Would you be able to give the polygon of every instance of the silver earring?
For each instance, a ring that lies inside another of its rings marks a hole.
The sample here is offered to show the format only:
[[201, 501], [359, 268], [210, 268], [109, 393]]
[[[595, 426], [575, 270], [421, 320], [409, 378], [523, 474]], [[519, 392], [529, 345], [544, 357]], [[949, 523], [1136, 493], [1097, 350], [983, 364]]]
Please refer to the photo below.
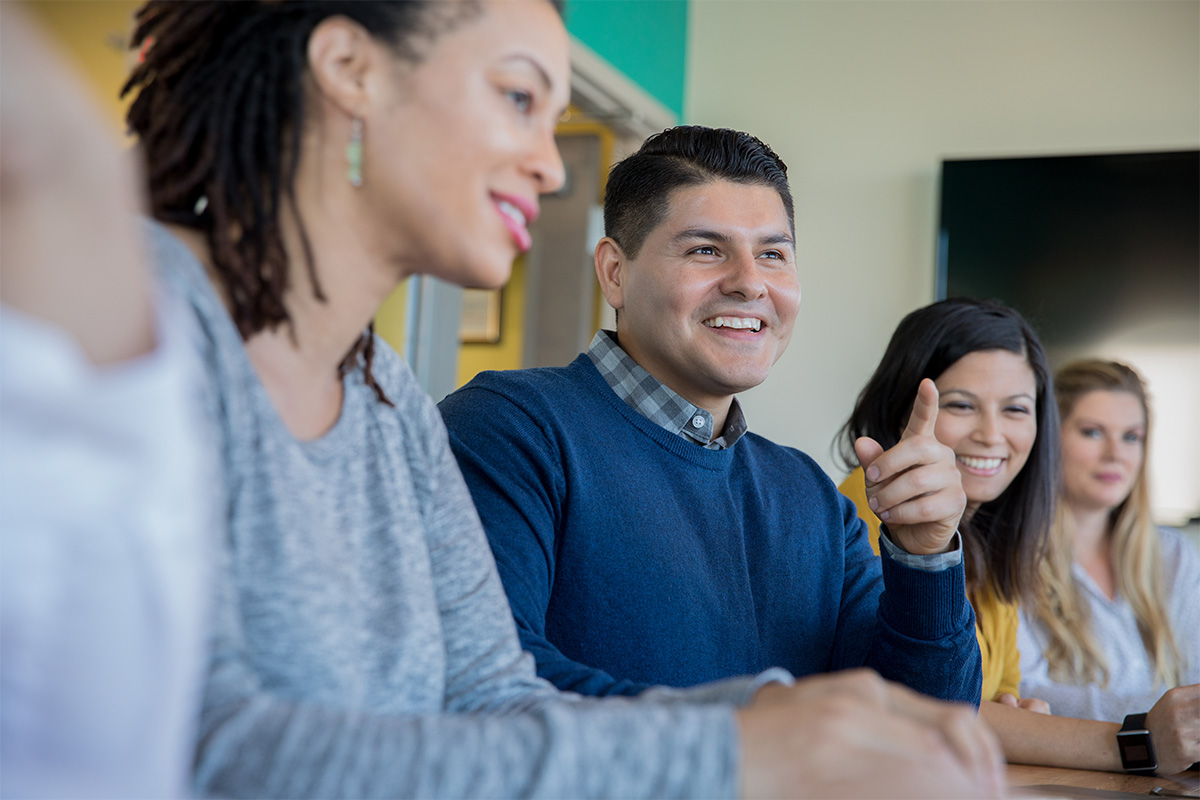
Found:
[[361, 187], [363, 182], [362, 167], [363, 153], [362, 149], [363, 127], [361, 119], [355, 117], [352, 121], [351, 137], [346, 149], [346, 156], [348, 164], [347, 178], [350, 184], [356, 188]]

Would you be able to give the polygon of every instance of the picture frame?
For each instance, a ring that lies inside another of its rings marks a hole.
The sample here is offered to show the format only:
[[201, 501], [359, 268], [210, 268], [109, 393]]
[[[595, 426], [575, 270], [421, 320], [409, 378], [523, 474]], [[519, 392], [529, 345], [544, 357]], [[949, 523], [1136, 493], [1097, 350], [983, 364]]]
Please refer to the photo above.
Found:
[[477, 289], [463, 289], [459, 335], [459, 342], [466, 344], [495, 344], [500, 342], [501, 332], [502, 289], [491, 290]]

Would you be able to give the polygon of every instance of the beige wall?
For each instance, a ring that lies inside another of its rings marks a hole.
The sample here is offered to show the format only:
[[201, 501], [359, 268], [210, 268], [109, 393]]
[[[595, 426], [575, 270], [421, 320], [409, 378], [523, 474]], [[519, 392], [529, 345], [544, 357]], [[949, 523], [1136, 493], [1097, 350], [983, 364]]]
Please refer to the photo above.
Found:
[[811, 454], [836, 478], [842, 474], [830, 456], [830, 441], [879, 358], [896, 323], [907, 312], [932, 300], [938, 169], [941, 158], [1200, 148], [1200, 2], [1185, 0], [1058, 2], [1002, 0], [975, 2], [811, 0], [702, 0], [691, 4], [687, 109], [688, 122], [742, 128], [770, 142], [788, 164], [797, 206], [798, 261], [804, 295], [793, 343], [766, 383], [744, 397], [752, 429]]

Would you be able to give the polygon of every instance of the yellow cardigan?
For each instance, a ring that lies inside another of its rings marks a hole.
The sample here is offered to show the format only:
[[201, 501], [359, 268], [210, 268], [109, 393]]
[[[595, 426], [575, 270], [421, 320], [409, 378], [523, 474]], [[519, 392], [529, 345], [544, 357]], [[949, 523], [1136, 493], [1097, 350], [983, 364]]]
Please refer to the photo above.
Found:
[[[1019, 666], [1020, 658], [1017, 644], [1018, 608], [1016, 604], [1003, 602], [989, 586], [980, 597], [972, 598], [976, 619], [976, 633], [981, 652], [983, 677], [981, 699], [994, 700], [999, 694], [1007, 692], [1019, 698], [1020, 670]], [[879, 550], [880, 521], [867, 504], [864, 473], [861, 467], [854, 470], [839, 486], [839, 490], [856, 505], [858, 516], [868, 525], [871, 546], [878, 556]]]

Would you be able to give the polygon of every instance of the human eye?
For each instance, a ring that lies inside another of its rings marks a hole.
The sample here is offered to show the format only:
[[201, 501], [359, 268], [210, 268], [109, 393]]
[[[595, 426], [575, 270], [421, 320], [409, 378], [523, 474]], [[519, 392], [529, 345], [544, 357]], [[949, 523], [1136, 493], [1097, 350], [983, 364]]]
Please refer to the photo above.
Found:
[[1020, 404], [1011, 404], [1005, 407], [1006, 412], [1016, 415], [1025, 416], [1029, 415], [1033, 412], [1028, 405]]
[[689, 254], [705, 256], [715, 256], [717, 252], [716, 248], [711, 245], [702, 245], [692, 249]]
[[505, 95], [521, 114], [527, 114], [531, 111], [534, 99], [532, 93], [523, 89], [506, 89]]
[[1084, 426], [1079, 429], [1080, 435], [1086, 438], [1097, 439], [1102, 438], [1102, 432], [1098, 427], [1092, 426]]
[[957, 399], [959, 400], [947, 400], [941, 404], [941, 408], [956, 411], [970, 411], [972, 407], [971, 403], [965, 400]]
[[1135, 431], [1130, 431], [1124, 434], [1124, 441], [1135, 444], [1140, 442], [1142, 439], [1142, 433]]

